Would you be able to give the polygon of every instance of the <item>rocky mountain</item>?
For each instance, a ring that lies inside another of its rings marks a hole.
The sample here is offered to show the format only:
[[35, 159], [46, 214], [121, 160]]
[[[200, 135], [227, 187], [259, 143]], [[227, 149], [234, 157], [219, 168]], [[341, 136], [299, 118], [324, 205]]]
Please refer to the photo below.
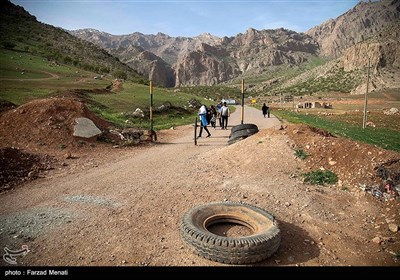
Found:
[[303, 92], [332, 91], [348, 92], [352, 94], [365, 94], [367, 85], [367, 68], [370, 63], [369, 91], [379, 91], [385, 89], [400, 89], [400, 1], [386, 0], [378, 2], [361, 2], [352, 9], [336, 19], [328, 21], [305, 32], [314, 38], [319, 43], [319, 50], [318, 55], [322, 57], [335, 58], [328, 63], [288, 80], [282, 79], [282, 83], [276, 83], [274, 88], [270, 89], [270, 93], [289, 92], [300, 94]]
[[[154, 35], [146, 35], [139, 33], [117, 36], [91, 29], [71, 31], [71, 34], [94, 43], [102, 47], [135, 69], [140, 73], [147, 74], [150, 79], [164, 86], [214, 85], [226, 81], [245, 73], [261, 73], [267, 67], [283, 64], [296, 64], [306, 61], [307, 57], [315, 55], [319, 45], [309, 36], [285, 29], [269, 30], [257, 30], [250, 28], [243, 34], [232, 37], [219, 38], [207, 33], [192, 38], [180, 37], [173, 38], [161, 33]], [[148, 52], [154, 53], [152, 57]]]
[[331, 19], [305, 32], [319, 43], [319, 55], [335, 58], [340, 57], [345, 51], [348, 48], [366, 40], [374, 37], [381, 33], [386, 32], [388, 28], [392, 28], [397, 26], [397, 30], [400, 30], [400, 0], [382, 0], [384, 1], [368, 2], [360, 1], [356, 6], [342, 15], [335, 19]]
[[127, 35], [114, 35], [93, 29], [82, 29], [69, 32], [79, 38], [89, 41], [106, 50], [111, 54], [114, 55], [140, 73], [146, 75], [157, 84], [167, 87], [172, 87], [176, 85], [175, 71], [172, 66], [188, 53], [201, 49], [203, 44], [214, 45], [219, 43], [221, 39], [208, 33], [205, 33], [192, 38], [184, 37], [171, 37], [162, 33], [158, 33], [155, 35], [147, 35], [137, 32]]
[[[298, 94], [311, 93], [321, 91], [337, 91], [353, 93], [365, 93], [366, 69], [369, 60], [371, 65], [371, 90], [378, 90], [388, 88], [400, 88], [400, 0], [383, 0], [365, 2], [361, 1], [352, 9], [335, 19], [331, 19], [303, 33], [299, 33], [281, 28], [273, 30], [257, 30], [252, 28], [235, 36], [220, 38], [207, 33], [194, 37], [171, 37], [165, 34], [147, 35], [136, 32], [128, 35], [114, 35], [92, 29], [67, 31], [39, 22], [21, 7], [13, 4], [9, 1], [0, 1], [0, 42], [3, 48], [14, 48], [102, 74], [125, 73], [130, 78], [139, 82], [144, 82], [143, 77], [152, 79], [156, 84], [167, 87], [174, 87], [198, 85], [234, 84], [242, 78], [255, 81], [248, 90], [263, 94], [277, 94], [283, 92]], [[328, 61], [326, 65], [316, 66]]]
[[[399, 0], [383, 0], [372, 2], [365, 2], [361, 1], [353, 8], [335, 19], [331, 19], [303, 33], [299, 33], [281, 28], [273, 30], [258, 30], [250, 28], [243, 34], [239, 34], [235, 36], [219, 38], [207, 33], [192, 38], [182, 37], [171, 37], [162, 33], [154, 35], [145, 35], [137, 32], [127, 35], [113, 35], [95, 30], [89, 29], [70, 31], [74, 35], [100, 46], [130, 66], [156, 83], [168, 87], [174, 86], [213, 85], [229, 81], [235, 78], [264, 75], [263, 73], [274, 71], [277, 66], [293, 67], [306, 63], [316, 57], [322, 57], [326, 59], [339, 59], [341, 62], [329, 64], [338, 66], [340, 71], [355, 71], [366, 67], [365, 56], [362, 52], [367, 50], [374, 58], [372, 62], [376, 69], [383, 69], [394, 68], [388, 72], [396, 71], [398, 63], [399, 25]], [[388, 85], [384, 76], [376, 79], [382, 85]], [[365, 48], [365, 42], [375, 42], [373, 48]], [[392, 38], [388, 42], [389, 46], [383, 45], [382, 38]], [[384, 71], [376, 70], [374, 75], [381, 75]], [[362, 81], [362, 77], [352, 77], [356, 80]], [[324, 73], [337, 73], [337, 71], [324, 71]], [[273, 83], [279, 84], [278, 79], [273, 79]], [[393, 85], [398, 82], [388, 83]], [[351, 87], [356, 86], [351, 82]], [[266, 90], [264, 85], [261, 90]]]

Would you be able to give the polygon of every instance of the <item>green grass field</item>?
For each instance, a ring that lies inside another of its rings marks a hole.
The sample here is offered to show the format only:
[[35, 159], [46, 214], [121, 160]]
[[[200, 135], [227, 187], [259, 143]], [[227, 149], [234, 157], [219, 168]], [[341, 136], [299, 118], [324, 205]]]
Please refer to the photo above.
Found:
[[362, 128], [362, 124], [363, 116], [362, 112], [343, 115], [333, 115], [321, 116], [304, 112], [298, 113], [287, 110], [274, 110], [273, 114], [279, 118], [284, 119], [291, 123], [303, 123], [315, 127], [323, 129], [335, 135], [345, 137], [381, 147], [385, 149], [392, 150], [400, 152], [400, 127], [399, 116], [389, 116], [382, 114], [372, 114], [368, 116], [368, 121], [373, 121], [376, 125], [376, 127], [370, 127]]
[[[90, 98], [94, 101], [95, 105], [90, 105], [91, 110], [121, 127], [125, 126], [127, 122], [131, 126], [143, 128], [150, 128], [150, 122], [148, 116], [150, 105], [150, 93], [149, 86], [131, 83], [124, 83], [123, 90], [115, 94], [89, 94]], [[197, 110], [189, 110], [189, 105], [188, 100], [195, 99], [208, 105], [213, 103], [206, 99], [182, 92], [177, 93], [169, 89], [153, 87], [153, 108], [155, 109], [166, 103], [172, 104], [173, 108], [167, 112], [158, 113], [156, 109], [153, 115], [153, 122], [155, 130], [168, 128], [175, 126], [193, 123], [197, 114]], [[145, 112], [146, 116], [144, 119], [130, 117], [129, 114], [134, 112], [138, 108]], [[176, 107], [187, 109], [187, 111], [174, 109]]]

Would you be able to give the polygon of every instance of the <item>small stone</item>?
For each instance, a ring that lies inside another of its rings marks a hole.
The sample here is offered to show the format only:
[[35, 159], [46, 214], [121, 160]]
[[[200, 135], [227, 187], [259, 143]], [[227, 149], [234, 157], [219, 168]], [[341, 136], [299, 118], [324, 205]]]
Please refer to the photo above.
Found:
[[122, 260], [121, 262], [122, 264], [126, 264], [128, 262], [126, 260]]
[[72, 158], [72, 154], [68, 152], [68, 154], [67, 152], [64, 156], [65, 159], [71, 159]]
[[334, 165], [338, 162], [331, 160], [329, 161], [329, 165], [333, 166]]
[[285, 206], [287, 207], [291, 206], [291, 203], [289, 202], [285, 202]]
[[282, 261], [280, 260], [275, 260], [275, 263], [278, 264]]
[[373, 242], [377, 244], [379, 244], [383, 241], [382, 240], [378, 235], [377, 237], [373, 238], [372, 241]]
[[396, 224], [389, 224], [389, 230], [392, 232], [396, 233], [398, 230], [398, 225]]

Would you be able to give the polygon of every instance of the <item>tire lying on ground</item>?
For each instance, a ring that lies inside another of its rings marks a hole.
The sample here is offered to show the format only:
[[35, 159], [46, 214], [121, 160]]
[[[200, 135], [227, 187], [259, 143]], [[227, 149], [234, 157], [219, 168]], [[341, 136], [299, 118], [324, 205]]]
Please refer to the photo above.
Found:
[[229, 139], [231, 139], [241, 137], [247, 137], [254, 134], [258, 132], [258, 128], [257, 130], [253, 129], [247, 129], [243, 130], [240, 130], [230, 134]]
[[241, 130], [250, 129], [256, 129], [258, 132], [258, 128], [257, 125], [249, 123], [245, 124], [240, 124], [233, 127], [232, 126], [231, 133], [232, 134], [237, 131]]
[[[257, 127], [258, 126], [252, 125], [256, 127], [257, 128], [251, 127], [253, 128], [245, 128], [231, 132], [231, 133], [228, 140], [228, 145], [230, 145], [256, 133], [259, 131]], [[248, 126], [252, 124], [246, 124], [246, 127], [250, 127]], [[236, 127], [235, 125], [234, 129]]]
[[[278, 250], [281, 240], [281, 233], [276, 220], [271, 214], [260, 208], [248, 204], [236, 202], [216, 202], [195, 207], [185, 213], [181, 221], [180, 230], [182, 239], [193, 249], [195, 253], [207, 259], [223, 263], [234, 264], [245, 264], [259, 262], [269, 257]], [[240, 225], [245, 227], [252, 231], [251, 235], [236, 237], [227, 237], [214, 234], [208, 230], [209, 227], [219, 223], [228, 223]]]
[[234, 144], [234, 143], [238, 142], [244, 138], [239, 137], [241, 138], [228, 139], [228, 145]]

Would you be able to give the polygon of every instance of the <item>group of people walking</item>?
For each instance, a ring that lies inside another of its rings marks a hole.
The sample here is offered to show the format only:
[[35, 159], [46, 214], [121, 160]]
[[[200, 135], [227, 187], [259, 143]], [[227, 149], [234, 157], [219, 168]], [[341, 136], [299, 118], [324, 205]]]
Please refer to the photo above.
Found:
[[229, 116], [230, 118], [230, 112], [229, 108], [226, 103], [227, 102], [223, 102], [216, 105], [217, 106], [211, 105], [209, 109], [207, 106], [203, 104], [200, 108], [198, 113], [200, 118], [200, 129], [199, 136], [197, 137], [202, 137], [203, 128], [207, 133], [208, 135], [205, 137], [210, 137], [211, 135], [207, 127], [210, 123], [215, 130], [216, 128], [216, 124], [217, 118], [219, 121], [219, 126], [223, 129], [227, 129], [228, 121]]
[[[215, 130], [216, 128], [216, 120], [219, 119], [219, 125], [221, 128], [226, 130], [228, 125], [228, 119], [230, 116], [230, 112], [229, 108], [225, 102], [221, 102], [216, 105], [217, 106], [211, 105], [209, 109], [204, 103], [200, 108], [198, 114], [200, 118], [200, 131], [198, 137], [202, 137], [203, 129], [209, 134], [205, 137], [210, 137], [211, 135], [207, 127], [210, 123]], [[262, 111], [264, 118], [267, 116], [270, 118], [270, 108], [264, 103], [262, 107]]]

